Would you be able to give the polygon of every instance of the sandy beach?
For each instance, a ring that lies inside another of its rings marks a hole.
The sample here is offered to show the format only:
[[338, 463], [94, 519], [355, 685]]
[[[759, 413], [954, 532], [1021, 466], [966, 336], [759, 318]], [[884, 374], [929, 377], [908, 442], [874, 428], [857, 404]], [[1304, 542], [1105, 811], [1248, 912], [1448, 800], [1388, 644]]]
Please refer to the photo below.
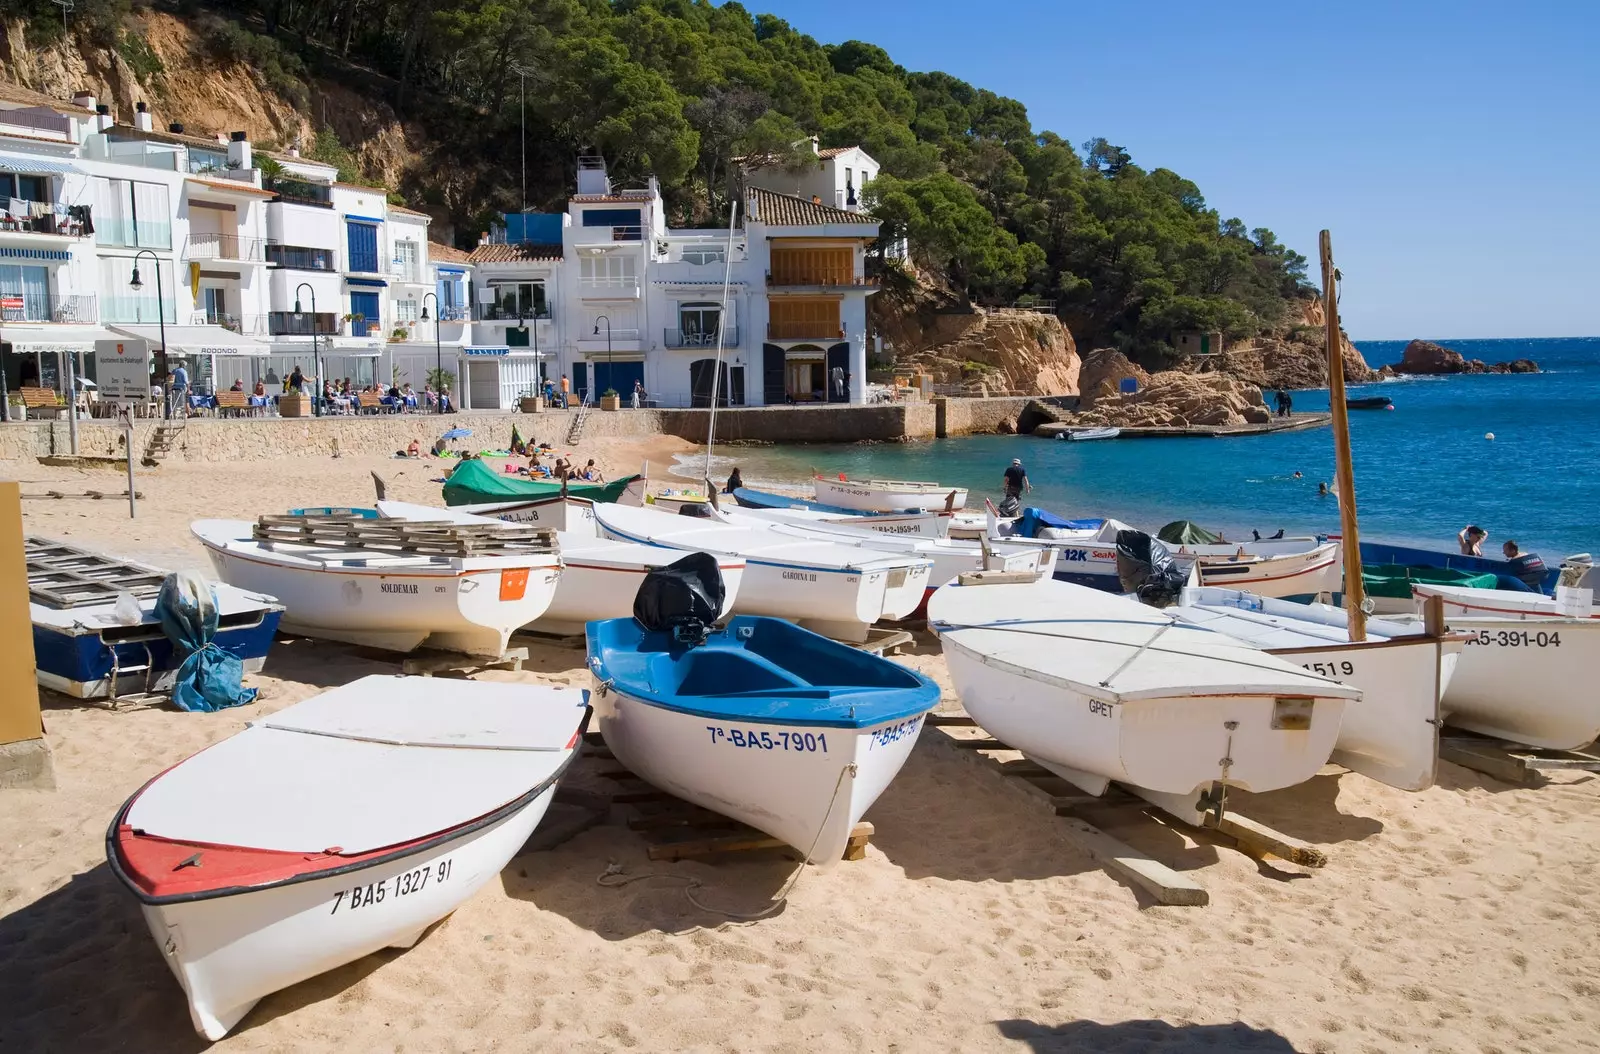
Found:
[[[1064, 837], [1059, 823], [925, 733], [905, 769], [867, 816], [877, 829], [865, 860], [806, 870], [782, 910], [757, 922], [734, 922], [692, 906], [683, 889], [693, 879], [699, 902], [739, 913], [762, 909], [796, 866], [779, 852], [706, 863], [650, 863], [640, 838], [614, 818], [552, 848], [528, 851], [409, 951], [385, 951], [265, 998], [217, 1051], [995, 1051], [1542, 1052], [1597, 1049], [1600, 958], [1587, 944], [1600, 919], [1591, 891], [1600, 860], [1600, 780], [1587, 773], [1558, 774], [1544, 786], [1517, 789], [1445, 763], [1436, 788], [1407, 795], [1334, 767], [1287, 792], [1233, 796], [1240, 812], [1326, 849], [1330, 864], [1319, 872], [1248, 856], [1130, 809], [1105, 812], [1104, 829], [1208, 887], [1209, 907], [1162, 907], [1105, 872]], [[205, 1048], [135, 904], [104, 864], [104, 830], [119, 805], [149, 777], [264, 714], [364, 674], [398, 671], [397, 659], [343, 645], [294, 639], [273, 649], [254, 705], [207, 716], [154, 707], [115, 712], [46, 693], [44, 713], [59, 789], [0, 792], [0, 1051], [187, 1051]], [[370, 504], [375, 470], [398, 499], [438, 503], [440, 463], [351, 455], [230, 464], [173, 462], [139, 474], [139, 517], [129, 521], [125, 499], [25, 499], [26, 530], [174, 566], [207, 568], [187, 523], [202, 516], [247, 518], [297, 505]], [[23, 480], [24, 494], [122, 489], [120, 474], [0, 462], [0, 477]], [[610, 477], [650, 461], [656, 477], [689, 445], [659, 437], [586, 443]], [[537, 646], [525, 671], [482, 677], [587, 686], [580, 651]], [[945, 708], [957, 708], [936, 642], [923, 634], [905, 660], [946, 686]], [[604, 793], [598, 761], [582, 759], [568, 785]], [[611, 865], [646, 879], [610, 889], [595, 881]]]

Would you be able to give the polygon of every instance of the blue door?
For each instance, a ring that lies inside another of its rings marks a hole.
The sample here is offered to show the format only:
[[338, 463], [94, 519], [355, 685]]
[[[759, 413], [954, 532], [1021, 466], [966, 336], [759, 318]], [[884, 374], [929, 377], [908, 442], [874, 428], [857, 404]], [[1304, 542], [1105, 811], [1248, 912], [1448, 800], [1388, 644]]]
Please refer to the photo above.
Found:
[[588, 377], [587, 364], [583, 362], [574, 362], [571, 381], [573, 396], [576, 402], [581, 403], [587, 392], [588, 386]]
[[607, 389], [614, 389], [625, 402], [629, 400], [633, 392], [636, 381], [642, 383], [644, 372], [642, 361], [609, 363], [602, 360], [591, 363], [594, 374], [594, 390], [591, 396], [597, 400]]
[[369, 325], [381, 323], [380, 314], [380, 298], [378, 293], [352, 292], [350, 296], [350, 314], [362, 316], [363, 321], [356, 324], [354, 332], [356, 336], [367, 336]]
[[377, 240], [378, 229], [375, 224], [349, 221], [347, 225], [348, 257], [347, 270], [356, 272], [375, 273], [379, 271]]

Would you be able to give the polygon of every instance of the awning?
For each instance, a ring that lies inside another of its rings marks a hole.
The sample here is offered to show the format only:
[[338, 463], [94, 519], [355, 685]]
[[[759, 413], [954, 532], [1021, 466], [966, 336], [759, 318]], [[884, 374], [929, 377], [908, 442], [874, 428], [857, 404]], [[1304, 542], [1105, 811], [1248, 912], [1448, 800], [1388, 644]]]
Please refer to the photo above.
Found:
[[468, 356], [490, 356], [501, 357], [510, 355], [510, 346], [464, 346], [461, 351]]
[[98, 327], [58, 325], [28, 326], [6, 325], [0, 327], [0, 340], [10, 344], [13, 352], [21, 354], [93, 353], [95, 341], [123, 339], [118, 335]]
[[21, 259], [59, 261], [66, 261], [71, 259], [71, 251], [61, 250], [52, 250], [25, 248], [0, 248], [0, 258], [9, 259]]
[[[169, 353], [181, 355], [267, 355], [270, 349], [266, 343], [241, 335], [219, 325], [169, 325], [165, 327], [166, 347]], [[112, 332], [145, 340], [154, 348], [160, 347], [162, 332], [157, 325], [140, 324], [136, 325], [110, 325]]]
[[325, 353], [352, 356], [381, 356], [387, 343], [381, 338], [359, 337], [342, 337], [336, 336], [331, 339], [326, 347]]
[[387, 287], [387, 280], [377, 279], [355, 278], [347, 277], [345, 279], [346, 283], [352, 286], [367, 287]]
[[0, 154], [0, 171], [18, 174], [48, 173], [53, 174], [79, 174], [82, 170], [66, 161], [34, 156], [27, 157], [5, 154]]

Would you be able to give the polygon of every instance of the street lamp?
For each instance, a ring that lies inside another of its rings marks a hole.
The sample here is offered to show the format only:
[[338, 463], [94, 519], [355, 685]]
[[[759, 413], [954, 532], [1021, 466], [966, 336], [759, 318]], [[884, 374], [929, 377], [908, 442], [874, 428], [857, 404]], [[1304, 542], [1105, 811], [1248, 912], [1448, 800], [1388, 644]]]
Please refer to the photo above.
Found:
[[612, 348], [611, 324], [608, 315], [597, 316], [593, 334], [598, 335], [600, 330], [599, 322], [604, 320], [606, 327], [607, 350], [608, 382], [614, 387], [614, 366]]
[[[443, 374], [442, 367], [442, 350], [440, 334], [440, 326], [443, 317], [434, 319], [435, 340], [436, 348], [436, 371], [435, 376], [438, 387], [436, 404], [439, 414], [444, 412]], [[438, 297], [436, 292], [429, 292], [424, 294], [422, 301], [421, 320], [429, 320], [427, 301], [429, 297], [433, 297], [435, 313], [440, 314]]]
[[299, 317], [303, 314], [299, 294], [301, 289], [307, 290], [310, 295], [312, 311], [312, 320], [310, 329], [313, 345], [315, 368], [315, 390], [313, 394], [314, 415], [321, 416], [324, 387], [321, 369], [320, 352], [320, 345], [316, 331], [316, 319], [317, 313], [314, 288], [303, 282], [296, 287], [295, 293], [294, 314]]
[[167, 350], [165, 340], [164, 315], [161, 287], [161, 271], [159, 257], [149, 249], [142, 249], [135, 255], [131, 279], [129, 286], [136, 291], [143, 288], [138, 266], [138, 260], [147, 254], [154, 261], [156, 273], [156, 290], [159, 330], [161, 345], [158, 362], [158, 374], [162, 379], [164, 396], [163, 403], [163, 419], [170, 419], [171, 411], [171, 396], [170, 385], [167, 379]]

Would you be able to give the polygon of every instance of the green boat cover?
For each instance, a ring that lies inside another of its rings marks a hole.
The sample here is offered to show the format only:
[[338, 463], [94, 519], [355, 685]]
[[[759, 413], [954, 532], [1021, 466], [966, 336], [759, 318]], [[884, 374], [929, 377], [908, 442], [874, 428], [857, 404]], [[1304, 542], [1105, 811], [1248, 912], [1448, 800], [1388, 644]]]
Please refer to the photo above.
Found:
[[[482, 459], [470, 459], [458, 465], [443, 484], [446, 506], [486, 503], [495, 503], [556, 497], [561, 494], [561, 483], [552, 481], [535, 481], [522, 476], [498, 472]], [[569, 482], [568, 495], [600, 502], [615, 502], [638, 476], [629, 476], [606, 483]]]
[[1158, 539], [1164, 542], [1183, 545], [1194, 544], [1216, 544], [1222, 540], [1220, 535], [1199, 526], [1190, 521], [1174, 521], [1161, 528], [1157, 535]]
[[1497, 576], [1493, 573], [1476, 573], [1436, 567], [1387, 564], [1363, 567], [1363, 580], [1366, 592], [1370, 596], [1390, 598], [1408, 598], [1412, 596], [1411, 585], [1416, 583], [1492, 589], [1497, 587]]

